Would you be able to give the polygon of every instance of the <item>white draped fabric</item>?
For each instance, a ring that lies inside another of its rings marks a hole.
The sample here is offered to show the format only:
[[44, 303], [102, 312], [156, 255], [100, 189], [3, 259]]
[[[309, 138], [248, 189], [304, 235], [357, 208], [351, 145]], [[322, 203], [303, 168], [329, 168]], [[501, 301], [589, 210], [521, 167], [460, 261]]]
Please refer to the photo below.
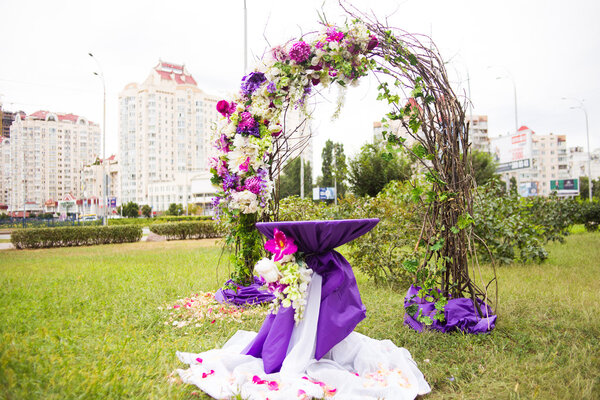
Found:
[[294, 328], [285, 360], [279, 373], [268, 374], [264, 372], [262, 359], [239, 353], [257, 336], [255, 332], [239, 331], [220, 349], [214, 349], [199, 354], [178, 352], [179, 359], [190, 366], [187, 370], [177, 369], [184, 382], [195, 385], [212, 397], [218, 399], [227, 399], [239, 394], [246, 400], [276, 400], [322, 398], [332, 398], [337, 400], [364, 399], [411, 399], [429, 392], [430, 388], [407, 349], [396, 347], [390, 340], [379, 341], [356, 332], [351, 333], [320, 360], [314, 358], [321, 293], [322, 277], [314, 272], [310, 285], [304, 317]]

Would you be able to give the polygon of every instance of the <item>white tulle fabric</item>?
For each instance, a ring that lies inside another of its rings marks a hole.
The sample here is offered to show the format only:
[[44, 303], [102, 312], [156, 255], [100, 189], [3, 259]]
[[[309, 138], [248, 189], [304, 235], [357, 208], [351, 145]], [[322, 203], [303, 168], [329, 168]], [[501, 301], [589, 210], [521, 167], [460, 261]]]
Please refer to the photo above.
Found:
[[332, 398], [337, 400], [364, 399], [412, 399], [431, 390], [407, 349], [396, 347], [390, 340], [379, 341], [354, 332], [338, 344], [320, 360], [314, 360], [316, 334], [320, 303], [322, 277], [315, 273], [311, 281], [303, 320], [294, 328], [285, 360], [279, 373], [265, 374], [262, 359], [239, 353], [257, 336], [255, 332], [239, 331], [220, 349], [215, 349], [200, 353], [177, 352], [178, 359], [190, 366], [188, 370], [176, 370], [184, 382], [195, 385], [215, 399], [228, 399], [238, 395], [247, 400], [262, 400]]

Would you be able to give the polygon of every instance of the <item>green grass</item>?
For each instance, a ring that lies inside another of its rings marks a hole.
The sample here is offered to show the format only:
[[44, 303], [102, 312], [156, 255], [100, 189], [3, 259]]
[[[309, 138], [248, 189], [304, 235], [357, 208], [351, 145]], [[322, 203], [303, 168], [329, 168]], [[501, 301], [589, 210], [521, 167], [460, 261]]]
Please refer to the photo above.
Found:
[[[238, 329], [258, 330], [261, 317], [249, 317], [242, 323], [223, 321], [178, 329], [165, 325], [166, 313], [160, 306], [198, 291], [215, 290], [226, 279], [226, 267], [222, 267], [218, 279], [214, 270], [221, 251], [203, 241], [175, 241], [27, 251], [6, 250], [0, 252], [0, 398], [89, 399], [139, 398], [144, 399], [190, 399], [197, 390], [193, 386], [170, 384], [167, 377], [175, 369], [183, 366], [175, 357], [176, 350], [197, 352], [220, 346]], [[386, 287], [376, 287], [361, 275], [357, 276], [368, 316], [356, 330], [378, 339], [389, 339], [410, 350], [434, 390], [426, 399], [566, 398], [583, 399], [600, 398], [600, 234], [581, 233], [569, 236], [566, 244], [549, 245], [550, 257], [543, 265], [516, 265], [498, 269], [500, 305], [497, 327], [493, 334], [474, 336], [459, 334], [417, 333], [403, 326], [403, 294]], [[490, 268], [483, 268], [484, 275], [489, 276]]]

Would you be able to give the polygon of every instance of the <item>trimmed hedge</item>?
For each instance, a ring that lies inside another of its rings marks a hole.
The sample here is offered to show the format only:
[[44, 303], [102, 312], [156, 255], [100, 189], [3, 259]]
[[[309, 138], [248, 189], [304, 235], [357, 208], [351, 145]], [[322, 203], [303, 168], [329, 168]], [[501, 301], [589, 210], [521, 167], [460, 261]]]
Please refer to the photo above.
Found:
[[201, 239], [206, 238], [214, 238], [221, 237], [217, 223], [212, 221], [192, 221], [190, 222], [179, 222], [159, 224], [154, 224], [149, 227], [150, 231], [158, 235], [165, 236], [169, 240]]
[[183, 221], [181, 222], [192, 221], [211, 221], [213, 217], [209, 216], [159, 216], [161, 217], [145, 218], [132, 218], [112, 219], [108, 219], [109, 226], [116, 225], [120, 226], [125, 225], [132, 225], [149, 226], [153, 224], [162, 223], [176, 222]]
[[11, 241], [16, 249], [35, 248], [62, 247], [106, 244], [117, 243], [136, 242], [140, 240], [142, 236], [142, 231], [141, 227], [133, 226], [117, 226], [113, 227], [97, 226], [75, 226], [71, 227], [41, 228], [20, 229], [13, 231], [11, 235]]

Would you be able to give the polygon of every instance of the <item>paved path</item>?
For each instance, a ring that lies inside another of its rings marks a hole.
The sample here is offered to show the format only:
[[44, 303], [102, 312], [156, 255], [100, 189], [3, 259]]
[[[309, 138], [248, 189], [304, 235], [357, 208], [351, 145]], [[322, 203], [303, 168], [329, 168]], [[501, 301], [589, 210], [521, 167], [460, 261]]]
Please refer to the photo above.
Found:
[[3, 250], [14, 249], [14, 245], [13, 247], [12, 243], [0, 243], [0, 250]]

